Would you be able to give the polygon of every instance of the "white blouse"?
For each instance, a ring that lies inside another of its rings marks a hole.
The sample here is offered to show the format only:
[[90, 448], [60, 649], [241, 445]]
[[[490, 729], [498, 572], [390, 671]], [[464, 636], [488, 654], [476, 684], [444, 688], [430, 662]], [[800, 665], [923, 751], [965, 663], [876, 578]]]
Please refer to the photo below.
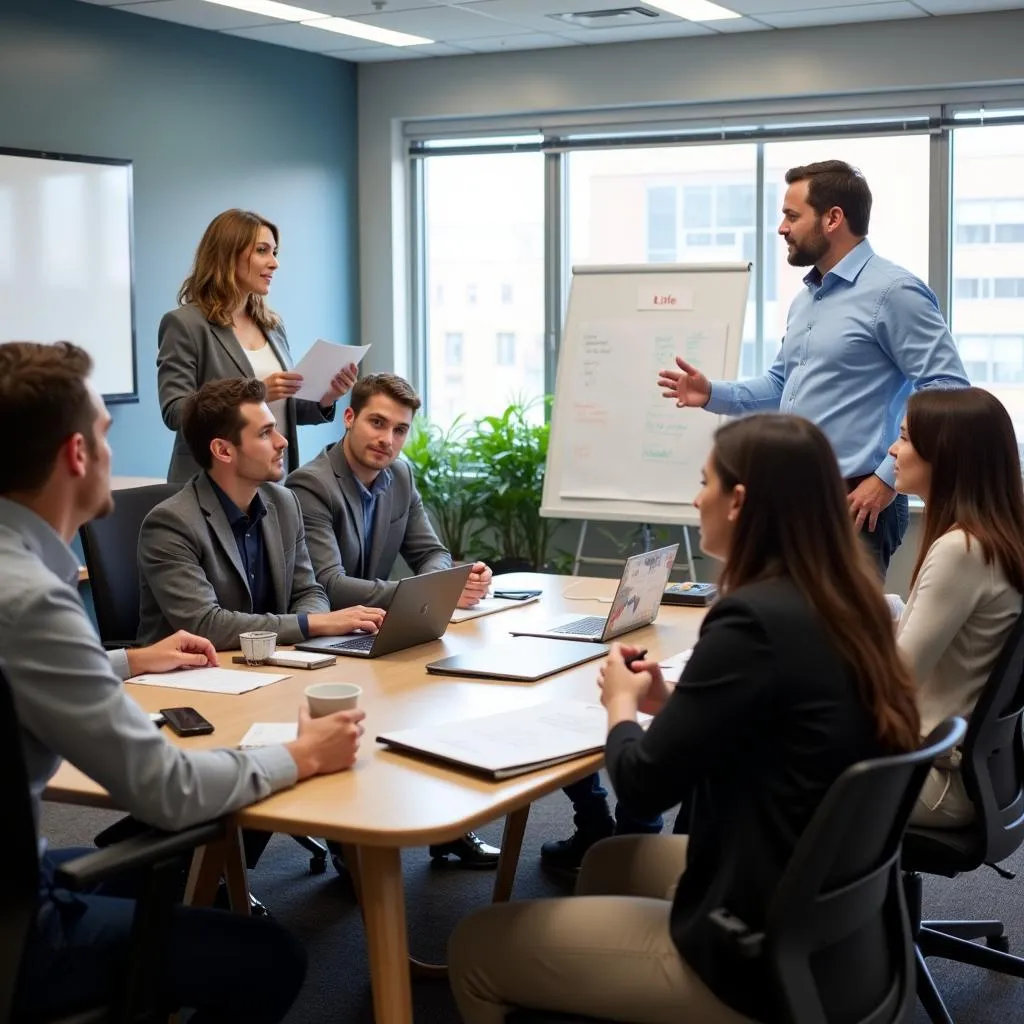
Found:
[[[248, 357], [252, 368], [254, 377], [262, 381], [274, 373], [284, 369], [277, 357], [272, 346], [267, 342], [260, 348], [256, 350], [243, 349]], [[268, 403], [271, 412], [277, 421], [278, 429], [281, 433], [286, 433], [284, 418], [286, 406], [286, 400], [278, 400]]]

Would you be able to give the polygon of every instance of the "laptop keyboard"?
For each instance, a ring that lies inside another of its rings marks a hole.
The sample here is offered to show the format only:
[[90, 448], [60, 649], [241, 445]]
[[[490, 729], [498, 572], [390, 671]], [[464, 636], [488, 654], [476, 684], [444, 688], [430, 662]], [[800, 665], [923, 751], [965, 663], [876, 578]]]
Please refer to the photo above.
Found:
[[377, 634], [367, 634], [335, 643], [329, 645], [330, 649], [337, 650], [370, 652]]
[[553, 628], [549, 632], [557, 634], [569, 634], [593, 637], [600, 636], [603, 632], [606, 625], [606, 618], [598, 616], [587, 616], [559, 627]]

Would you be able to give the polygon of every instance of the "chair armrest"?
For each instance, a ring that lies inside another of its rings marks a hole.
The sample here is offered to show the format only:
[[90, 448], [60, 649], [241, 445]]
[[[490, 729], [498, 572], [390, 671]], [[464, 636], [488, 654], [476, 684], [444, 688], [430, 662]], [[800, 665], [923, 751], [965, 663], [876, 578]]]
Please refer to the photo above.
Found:
[[173, 833], [163, 832], [155, 829], [75, 859], [62, 865], [55, 871], [54, 882], [59, 887], [74, 891], [90, 888], [112, 876], [150, 866], [220, 839], [225, 835], [224, 821], [219, 819]]
[[745, 922], [722, 906], [709, 913], [708, 918], [724, 934], [735, 949], [742, 957], [751, 959], [761, 956], [765, 936], [763, 932], [752, 932]]

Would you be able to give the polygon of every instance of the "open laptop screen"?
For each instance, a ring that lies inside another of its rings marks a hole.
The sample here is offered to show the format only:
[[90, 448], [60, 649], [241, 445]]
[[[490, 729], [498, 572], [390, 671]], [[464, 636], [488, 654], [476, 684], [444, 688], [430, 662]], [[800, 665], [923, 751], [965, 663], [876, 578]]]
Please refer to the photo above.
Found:
[[644, 625], [654, 619], [679, 546], [674, 544], [657, 550], [632, 556], [628, 561], [609, 613], [605, 636], [618, 635], [640, 625]]

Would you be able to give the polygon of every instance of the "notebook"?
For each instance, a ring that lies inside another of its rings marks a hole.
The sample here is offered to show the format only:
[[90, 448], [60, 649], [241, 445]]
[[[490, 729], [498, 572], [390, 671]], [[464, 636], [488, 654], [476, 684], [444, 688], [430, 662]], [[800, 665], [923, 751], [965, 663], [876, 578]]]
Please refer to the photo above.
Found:
[[[446, 763], [498, 780], [513, 777], [603, 750], [607, 731], [607, 713], [599, 703], [568, 700], [556, 700], [476, 718], [379, 734], [377, 741], [399, 752]], [[642, 722], [650, 721], [650, 716], [638, 716]]]
[[399, 582], [380, 629], [376, 634], [354, 634], [346, 636], [328, 636], [312, 638], [295, 645], [297, 650], [322, 652], [330, 654], [374, 658], [438, 639], [445, 631], [472, 569], [472, 562], [459, 566], [406, 578]]
[[548, 638], [523, 636], [504, 643], [445, 658], [425, 665], [427, 672], [433, 674], [489, 678], [514, 681], [531, 682], [600, 657], [610, 649], [606, 646], [585, 642], [554, 641]]
[[532, 636], [602, 643], [652, 623], [658, 614], [662, 596], [678, 549], [678, 543], [660, 549], [635, 555], [627, 559], [608, 616], [567, 616], [544, 629], [514, 629], [509, 632], [516, 636]]

